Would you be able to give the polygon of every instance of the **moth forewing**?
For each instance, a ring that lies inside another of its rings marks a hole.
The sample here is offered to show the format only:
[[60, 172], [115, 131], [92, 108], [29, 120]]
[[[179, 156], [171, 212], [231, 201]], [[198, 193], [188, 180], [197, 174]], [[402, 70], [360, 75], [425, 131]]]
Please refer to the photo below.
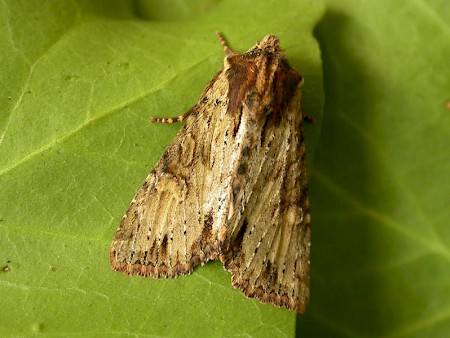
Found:
[[110, 254], [112, 268], [125, 273], [156, 277], [171, 277], [191, 273], [194, 267], [212, 259], [220, 259], [232, 275], [232, 283], [247, 296], [303, 313], [309, 300], [309, 259], [310, 223], [301, 102], [302, 77], [290, 67], [276, 37], [269, 35], [244, 54], [235, 53], [220, 39], [226, 53], [224, 67], [206, 87], [198, 104], [179, 117], [170, 119], [153, 119], [153, 121], [169, 123], [186, 119], [186, 123], [158, 162], [133, 200], [118, 229], [112, 244]]

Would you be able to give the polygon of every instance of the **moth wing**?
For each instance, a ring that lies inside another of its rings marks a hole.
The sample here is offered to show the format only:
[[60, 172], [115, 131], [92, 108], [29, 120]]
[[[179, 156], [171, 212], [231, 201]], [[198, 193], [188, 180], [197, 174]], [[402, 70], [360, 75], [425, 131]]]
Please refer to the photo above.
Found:
[[[222, 105], [217, 106], [217, 102], [225, 101], [226, 87], [220, 71], [206, 89], [199, 104], [193, 107], [185, 125], [153, 169], [136, 195], [120, 224], [110, 249], [110, 260], [113, 268], [124, 273], [155, 277], [175, 277], [179, 274], [190, 274], [195, 266], [217, 257], [218, 249], [217, 232], [213, 227], [213, 216], [208, 210], [217, 206], [219, 198], [215, 195], [218, 190], [210, 190], [212, 177], [218, 169], [214, 166], [211, 151], [214, 147], [214, 142], [222, 138], [216, 134], [214, 124], [222, 119], [211, 114], [225, 114], [226, 106]], [[209, 100], [211, 90], [216, 94], [213, 100]]]
[[[300, 97], [292, 100], [280, 119], [274, 114], [259, 126], [260, 130], [247, 133], [249, 137], [243, 143], [243, 154], [237, 167], [237, 174], [233, 186], [233, 215], [230, 220], [225, 237], [221, 239], [221, 259], [225, 266], [232, 274], [232, 284], [242, 290], [246, 296], [258, 298], [261, 302], [270, 303], [304, 313], [309, 297], [309, 279], [310, 225], [309, 206], [302, 125], [302, 117], [300, 113]], [[259, 142], [251, 139], [251, 135], [261, 135], [261, 144], [253, 146]], [[300, 95], [299, 89], [296, 95]]]

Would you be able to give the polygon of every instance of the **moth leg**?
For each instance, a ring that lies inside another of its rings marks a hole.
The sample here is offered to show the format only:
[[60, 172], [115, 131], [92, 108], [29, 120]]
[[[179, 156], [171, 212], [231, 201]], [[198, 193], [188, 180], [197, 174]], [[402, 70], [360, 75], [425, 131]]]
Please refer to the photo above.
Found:
[[316, 119], [307, 115], [303, 115], [303, 121], [306, 122], [311, 123], [315, 123], [316, 121]]
[[219, 32], [215, 32], [216, 35], [226, 54], [230, 56], [237, 55], [238, 53], [234, 51], [230, 48], [229, 47], [224, 38]]
[[183, 114], [177, 117], [166, 118], [152, 117], [151, 116], [150, 122], [155, 123], [161, 123], [170, 124], [180, 122], [184, 120], [195, 111], [197, 106], [196, 105], [194, 106], [188, 110]]

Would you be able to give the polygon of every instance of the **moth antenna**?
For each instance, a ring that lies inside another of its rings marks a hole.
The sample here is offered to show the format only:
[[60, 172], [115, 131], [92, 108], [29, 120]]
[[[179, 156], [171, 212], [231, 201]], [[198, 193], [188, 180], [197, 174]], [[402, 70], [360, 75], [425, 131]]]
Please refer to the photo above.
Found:
[[184, 121], [185, 119], [195, 111], [196, 106], [194, 106], [183, 114], [177, 117], [163, 118], [156, 117], [152, 117], [150, 118], [150, 122], [155, 123], [159, 123], [170, 124]]
[[215, 32], [216, 35], [226, 54], [230, 56], [235, 55], [239, 54], [238, 53], [232, 50], [228, 45], [225, 39], [219, 32]]

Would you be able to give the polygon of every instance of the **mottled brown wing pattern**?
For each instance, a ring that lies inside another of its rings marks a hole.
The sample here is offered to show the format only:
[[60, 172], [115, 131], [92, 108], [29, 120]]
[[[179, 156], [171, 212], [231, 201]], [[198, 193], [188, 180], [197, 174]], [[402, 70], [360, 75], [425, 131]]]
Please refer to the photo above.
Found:
[[[235, 213], [229, 223], [221, 250], [221, 258], [226, 268], [232, 272], [233, 285], [242, 290], [247, 296], [256, 298], [263, 302], [270, 303], [301, 312], [305, 310], [309, 297], [309, 265], [310, 221], [306, 169], [303, 164], [305, 153], [301, 130], [288, 127], [297, 124], [301, 129], [301, 115], [294, 109], [286, 113], [278, 124], [270, 120], [261, 127], [263, 143], [256, 147], [250, 145], [252, 141], [248, 142], [247, 156], [241, 157], [236, 178], [233, 183], [233, 204]], [[248, 179], [241, 180], [239, 175], [246, 175]], [[260, 160], [251, 162], [250, 158]]]
[[[245, 135], [241, 143], [241, 149], [232, 183], [232, 216], [228, 221], [225, 235], [220, 237], [221, 249], [220, 258], [228, 270], [232, 272], [232, 284], [243, 291], [245, 295], [256, 298], [263, 302], [304, 312], [309, 300], [310, 215], [305, 160], [305, 147], [303, 137], [303, 119], [300, 107], [302, 79], [282, 58], [282, 53], [275, 49], [270, 57], [265, 57], [263, 52], [250, 50], [247, 55], [233, 57], [232, 63], [241, 64], [241, 70], [247, 62], [255, 62], [259, 71], [255, 73], [255, 90], [241, 98], [241, 120], [247, 121]], [[270, 80], [260, 81], [260, 76]], [[258, 88], [258, 82], [263, 84]]]
[[309, 270], [310, 220], [300, 98], [303, 79], [287, 62], [276, 37], [270, 35], [244, 54], [235, 53], [226, 46], [223, 39], [219, 37], [226, 53], [223, 70], [218, 73], [206, 88], [199, 103], [179, 118], [153, 119], [160, 122], [180, 121], [189, 115], [184, 126], [150, 174], [132, 202], [119, 227], [111, 247], [110, 256], [113, 268], [124, 273], [156, 277], [174, 277], [180, 274], [189, 274], [195, 266], [211, 259], [220, 259], [232, 275], [232, 283], [247, 296], [256, 298], [263, 302], [303, 312], [309, 300]]
[[226, 156], [218, 151], [226, 138], [226, 131], [230, 128], [221, 124], [234, 120], [221, 118], [226, 114], [227, 88], [225, 76], [220, 71], [214, 80], [205, 90], [199, 103], [190, 110], [190, 115], [185, 125], [148, 176], [129, 207], [120, 224], [110, 249], [110, 259], [113, 268], [124, 273], [155, 277], [174, 277], [180, 274], [190, 274], [195, 266], [218, 257], [217, 227], [213, 227], [215, 216], [211, 210], [219, 210], [221, 187], [210, 189], [223, 174], [221, 168], [221, 157]]

